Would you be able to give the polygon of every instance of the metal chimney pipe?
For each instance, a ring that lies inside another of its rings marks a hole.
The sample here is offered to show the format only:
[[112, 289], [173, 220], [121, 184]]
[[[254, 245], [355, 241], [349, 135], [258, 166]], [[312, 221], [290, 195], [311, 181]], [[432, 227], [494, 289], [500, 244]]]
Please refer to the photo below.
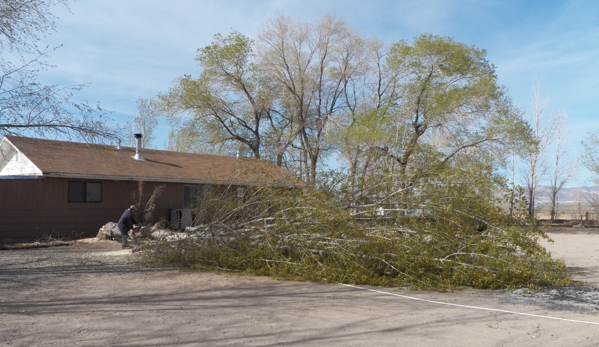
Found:
[[142, 138], [142, 134], [138, 133], [133, 135], [136, 139], [136, 153], [134, 157], [132, 157], [136, 160], [140, 160], [141, 161], [145, 160], [141, 155], [141, 149], [142, 145], [141, 144]]

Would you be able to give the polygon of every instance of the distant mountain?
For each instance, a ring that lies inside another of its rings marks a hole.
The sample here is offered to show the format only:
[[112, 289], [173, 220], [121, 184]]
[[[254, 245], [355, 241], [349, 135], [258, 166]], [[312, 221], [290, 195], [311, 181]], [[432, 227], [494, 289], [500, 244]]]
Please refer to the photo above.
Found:
[[[586, 187], [566, 188], [562, 188], [558, 193], [558, 201], [560, 204], [579, 203], [586, 204], [590, 200], [594, 199], [599, 200], [599, 186], [595, 186], [593, 187]], [[537, 204], [542, 204], [550, 202], [550, 192], [551, 190], [549, 186], [537, 186], [537, 195], [536, 200]]]

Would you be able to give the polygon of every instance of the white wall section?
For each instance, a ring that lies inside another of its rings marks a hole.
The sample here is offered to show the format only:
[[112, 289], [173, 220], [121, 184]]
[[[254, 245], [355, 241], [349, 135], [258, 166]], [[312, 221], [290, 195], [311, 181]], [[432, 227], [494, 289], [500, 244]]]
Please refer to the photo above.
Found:
[[0, 143], [0, 177], [9, 177], [14, 176], [21, 177], [25, 176], [32, 177], [38, 177], [43, 175], [42, 171], [22, 153], [7, 139], [4, 137]]

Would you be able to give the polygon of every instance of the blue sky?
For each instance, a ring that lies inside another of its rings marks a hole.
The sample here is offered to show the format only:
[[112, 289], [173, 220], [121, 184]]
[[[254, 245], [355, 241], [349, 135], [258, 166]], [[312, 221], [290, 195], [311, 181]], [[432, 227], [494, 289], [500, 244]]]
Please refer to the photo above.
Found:
[[[277, 13], [308, 21], [330, 14], [341, 16], [365, 37], [376, 37], [389, 43], [427, 33], [452, 37], [457, 41], [485, 49], [489, 61], [495, 65], [499, 82], [507, 87], [515, 104], [524, 111], [532, 110], [532, 87], [537, 84], [549, 95], [548, 116], [563, 108], [569, 115], [567, 129], [574, 154], [578, 153], [580, 141], [588, 131], [599, 129], [599, 2], [590, 0], [571, 1], [425, 0], [354, 0], [338, 1], [316, 0], [222, 0], [218, 1], [196, 0], [86, 0], [73, 3], [68, 11], [62, 7], [55, 7], [57, 31], [45, 41], [51, 45], [64, 45], [48, 59], [56, 67], [43, 74], [43, 82], [64, 85], [85, 83], [90, 85], [77, 95], [76, 99], [100, 103], [102, 107], [114, 112], [111, 117], [122, 124], [133, 119], [137, 112], [135, 101], [139, 97], [150, 97], [168, 90], [176, 77], [185, 74], [197, 75], [200, 71], [194, 59], [197, 48], [209, 45], [214, 34], [236, 30], [252, 38], [267, 20]], [[162, 148], [166, 142], [167, 126], [163, 121], [153, 147]], [[583, 169], [580, 184], [586, 184], [588, 174]]]

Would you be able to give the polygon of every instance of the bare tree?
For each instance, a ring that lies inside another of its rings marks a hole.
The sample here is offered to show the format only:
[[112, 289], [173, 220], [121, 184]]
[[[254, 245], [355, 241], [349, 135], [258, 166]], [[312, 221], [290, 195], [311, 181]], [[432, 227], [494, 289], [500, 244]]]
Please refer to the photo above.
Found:
[[595, 187], [585, 187], [580, 189], [582, 190], [580, 191], [584, 190], [584, 192], [579, 194], [578, 200], [579, 200], [578, 204], [580, 205], [582, 204], [580, 201], [584, 200], [592, 209], [596, 214], [599, 213], [599, 195], [596, 190]]
[[279, 96], [282, 114], [291, 124], [289, 135], [285, 137], [286, 146], [292, 146], [299, 149], [299, 166], [303, 168], [301, 174], [306, 181], [315, 183], [318, 167], [329, 148], [325, 137], [332, 121], [348, 111], [347, 89], [351, 78], [360, 72], [364, 57], [361, 49], [363, 41], [342, 19], [329, 16], [323, 17], [313, 24], [299, 22], [283, 16], [277, 16], [266, 25], [260, 36], [260, 58], [275, 85], [281, 92]]
[[138, 183], [137, 190], [132, 193], [132, 198], [138, 201], [135, 205], [136, 205], [141, 217], [139, 221], [143, 225], [147, 225], [156, 222], [154, 214], [156, 207], [156, 203], [164, 191], [165, 187], [165, 184], [152, 184], [153, 189], [152, 189], [151, 193], [149, 192], [145, 181], [139, 179]]
[[[593, 173], [592, 181], [595, 186], [599, 186], [599, 130], [593, 130], [595, 131], [588, 132], [585, 137], [581, 142], [583, 149], [580, 162]], [[588, 203], [591, 204], [595, 212], [599, 212], [599, 197], [594, 189], [592, 189], [586, 184], [586, 190], [585, 197]]]
[[[138, 110], [138, 116], [133, 121], [132, 128], [132, 132], [137, 133], [142, 133], [143, 135], [141, 144], [143, 148], [147, 148], [155, 138], [154, 133], [160, 113], [158, 102], [150, 98], [138, 98], [136, 102]], [[133, 139], [133, 135], [129, 138]]]
[[55, 85], [41, 85], [35, 82], [37, 71], [30, 68], [38, 63], [34, 60], [20, 66], [16, 66], [8, 62], [0, 60], [0, 135], [38, 136], [43, 137], [50, 136], [81, 139], [89, 141], [105, 141], [115, 137], [115, 131], [107, 126], [107, 113], [97, 105], [72, 101], [73, 93], [81, 89], [83, 85], [62, 87]]
[[543, 95], [539, 87], [535, 86], [533, 90], [534, 109], [530, 121], [533, 130], [534, 142], [529, 151], [524, 156], [525, 168], [524, 175], [524, 179], [527, 190], [528, 204], [528, 213], [529, 217], [534, 217], [538, 185], [549, 170], [549, 165], [546, 157], [548, 148], [551, 142], [556, 129], [556, 124], [554, 120], [545, 118], [544, 114], [548, 101], [548, 97]]
[[552, 167], [552, 172], [550, 184], [551, 219], [551, 223], [556, 219], [558, 204], [558, 193], [569, 181], [575, 175], [576, 163], [567, 156], [569, 149], [564, 142], [566, 138], [565, 129], [565, 125], [567, 118], [565, 111], [560, 111], [556, 117], [555, 146], [554, 161]]
[[55, 30], [55, 22], [56, 16], [50, 12], [50, 8], [60, 4], [68, 7], [69, 0], [2, 0], [0, 3], [0, 48], [8, 47], [11, 51], [16, 51], [20, 53], [33, 53], [37, 54], [41, 53], [37, 45], [41, 38], [46, 34]]
[[593, 181], [594, 185], [599, 185], [599, 130], [588, 132], [585, 137], [581, 142], [583, 147], [583, 151], [581, 156], [581, 160], [582, 164], [590, 170], [594, 174]]
[[[43, 60], [52, 49], [45, 48], [40, 50], [38, 44], [40, 38], [55, 30], [55, 17], [50, 11], [51, 7], [58, 4], [67, 5], [68, 0], [2, 0], [0, 4], [0, 48], [8, 47], [0, 52], [0, 135], [51, 136], [66, 138], [75, 138], [91, 141], [106, 141], [116, 136], [114, 130], [107, 126], [106, 112], [97, 105], [73, 101], [73, 94], [85, 85], [68, 86], [44, 85], [37, 82], [38, 71], [49, 67]], [[15, 54], [10, 55], [11, 61], [3, 53], [9, 51]]]

